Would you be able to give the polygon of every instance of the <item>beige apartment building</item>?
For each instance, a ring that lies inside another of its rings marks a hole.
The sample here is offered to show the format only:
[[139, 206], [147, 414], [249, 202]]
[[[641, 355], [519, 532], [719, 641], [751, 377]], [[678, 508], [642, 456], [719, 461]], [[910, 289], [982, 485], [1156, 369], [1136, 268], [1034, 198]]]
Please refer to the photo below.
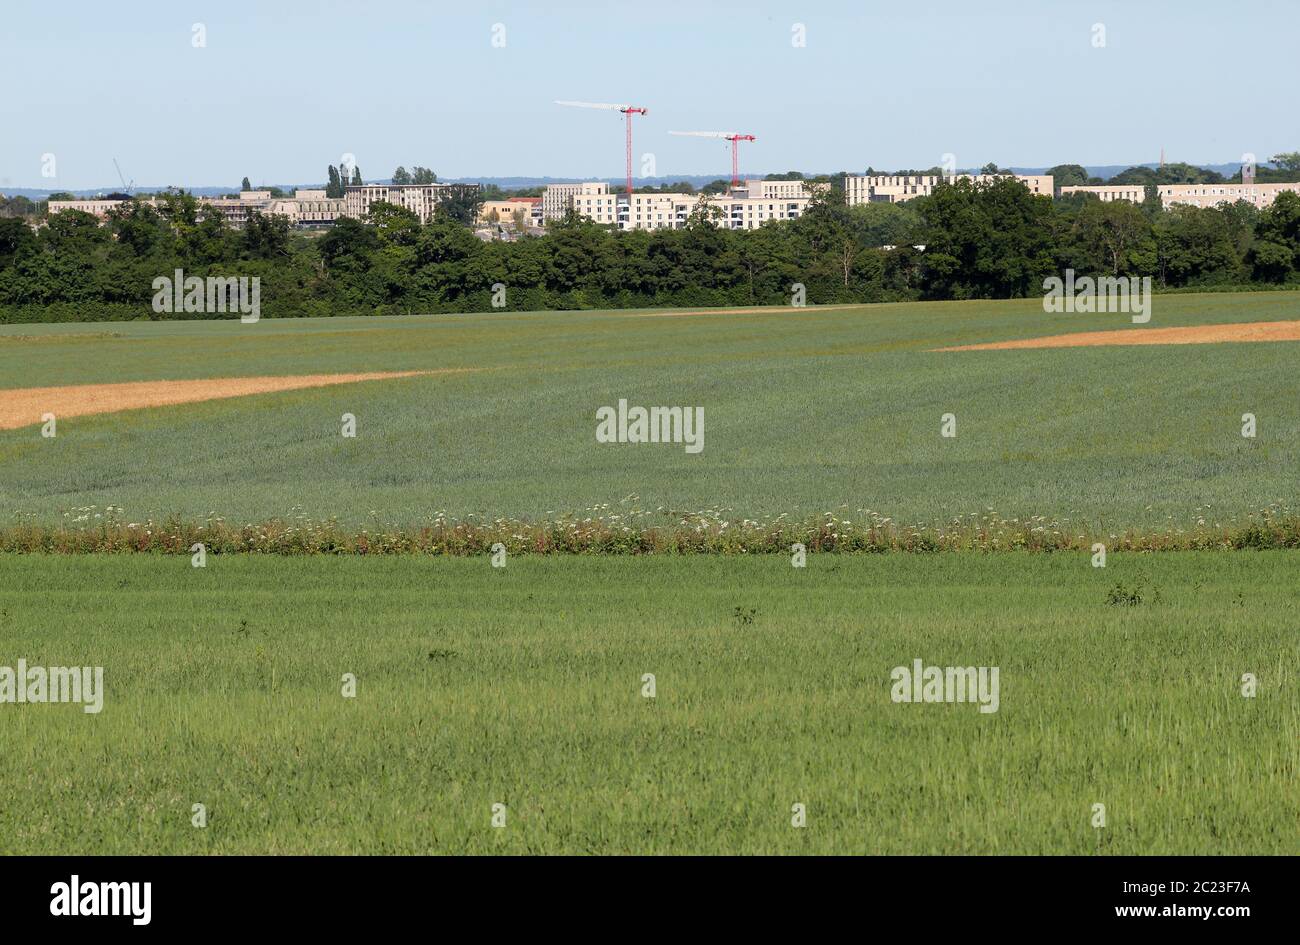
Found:
[[981, 184], [990, 184], [1003, 177], [1012, 177], [1024, 184], [1032, 194], [1054, 197], [1054, 179], [1051, 175], [981, 174], [961, 174], [951, 177], [944, 175], [846, 175], [845, 180], [846, 201], [850, 206], [872, 202], [896, 203], [932, 194], [935, 187], [941, 182], [959, 179]]
[[1091, 193], [1104, 202], [1123, 200], [1135, 203], [1142, 203], [1145, 198], [1145, 189], [1143, 185], [1130, 185], [1070, 185], [1061, 187], [1061, 196], [1065, 196], [1075, 193]]
[[271, 201], [267, 212], [285, 217], [290, 221], [291, 225], [304, 227], [332, 225], [344, 212], [344, 198], [327, 198], [325, 189], [295, 190], [294, 198], [279, 198]]
[[122, 198], [87, 198], [89, 199], [55, 200], [48, 201], [48, 213], [51, 215], [65, 211], [79, 211], [91, 214], [102, 221], [106, 219], [108, 212], [125, 202]]
[[[239, 228], [244, 226], [253, 212], [279, 215], [287, 218], [293, 226], [331, 225], [342, 212], [344, 200], [325, 198], [325, 190], [297, 190], [293, 198], [273, 198], [269, 190], [243, 191], [236, 197], [196, 197], [200, 206], [214, 210], [221, 214], [232, 227]], [[92, 214], [103, 222], [109, 211], [125, 202], [122, 198], [94, 198], [84, 200], [50, 201], [48, 213], [53, 214], [69, 210], [78, 210]], [[161, 204], [155, 196], [137, 198], [156, 208]]]
[[427, 223], [433, 218], [438, 206], [444, 198], [459, 193], [478, 190], [478, 184], [455, 184], [436, 183], [403, 185], [383, 184], [367, 184], [348, 186], [345, 191], [343, 216], [364, 220], [374, 203], [384, 202], [405, 208], [415, 213], [422, 223]]
[[[590, 182], [577, 185], [551, 185], [566, 188], [563, 192], [577, 214], [598, 223], [624, 230], [678, 229], [685, 226], [691, 213], [702, 199], [708, 205], [718, 207], [722, 213], [720, 226], [733, 229], [753, 229], [770, 220], [787, 220], [796, 218], [804, 212], [813, 196], [814, 188], [803, 181], [770, 181], [750, 180], [728, 194], [702, 197], [698, 194], [672, 193], [634, 193], [630, 195], [612, 193], [606, 182]], [[556, 203], [560, 198], [558, 192], [552, 199]]]
[[[1164, 209], [1176, 204], [1209, 207], [1240, 201], [1245, 201], [1260, 209], [1270, 206], [1279, 194], [1287, 191], [1300, 193], [1300, 183], [1260, 183], [1252, 181], [1244, 183], [1192, 184], [1174, 184], [1156, 185], [1157, 194]], [[1073, 193], [1091, 193], [1103, 202], [1124, 200], [1139, 204], [1145, 200], [1146, 192], [1143, 185], [1080, 185], [1062, 187], [1062, 195]]]
[[478, 216], [478, 222], [482, 224], [496, 223], [505, 224], [513, 224], [519, 211], [523, 212], [525, 225], [531, 227], [539, 227], [543, 225], [542, 198], [522, 197], [514, 197], [501, 200], [483, 201]]
[[237, 197], [197, 197], [200, 205], [218, 211], [233, 228], [241, 228], [246, 224], [250, 215], [255, 212], [264, 213], [269, 212], [272, 201], [271, 191], [267, 190], [242, 191]]

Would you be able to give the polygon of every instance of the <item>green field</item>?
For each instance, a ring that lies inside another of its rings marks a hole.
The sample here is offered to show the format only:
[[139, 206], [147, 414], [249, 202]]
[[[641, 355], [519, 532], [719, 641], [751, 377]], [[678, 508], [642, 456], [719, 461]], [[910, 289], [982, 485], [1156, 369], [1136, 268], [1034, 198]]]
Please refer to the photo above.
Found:
[[[845, 309], [662, 317], [613, 312], [326, 319], [305, 321], [131, 323], [0, 327], [0, 395], [8, 388], [135, 380], [470, 367], [472, 371], [61, 420], [56, 439], [41, 439], [39, 425], [0, 432], [0, 516], [59, 523], [70, 510], [115, 506], [127, 521], [217, 515], [235, 523], [301, 515], [350, 523], [420, 524], [437, 513], [535, 518], [596, 508], [692, 511], [718, 509], [735, 518], [804, 517], [869, 509], [900, 522], [936, 522], [991, 509], [1004, 516], [1066, 518], [1104, 528], [1237, 517], [1262, 507], [1292, 504], [1300, 465], [1300, 384], [1294, 343], [937, 353], [933, 347], [1129, 325], [1127, 315], [1047, 315], [1033, 300], [865, 306]], [[595, 411], [624, 397], [632, 404], [701, 406], [706, 417], [704, 452], [688, 456], [680, 446], [597, 444]], [[1300, 292], [1158, 296], [1149, 327], [1300, 318]], [[340, 416], [357, 416], [357, 438], [340, 437]], [[1258, 417], [1257, 438], [1241, 437], [1241, 415]], [[956, 414], [957, 437], [940, 437], [940, 417]]]
[[[314, 556], [241, 553], [256, 543], [213, 544], [204, 568], [188, 557], [189, 537], [164, 544], [180, 554], [0, 554], [0, 666], [103, 666], [105, 707], [0, 703], [0, 853], [790, 852], [1300, 854], [1300, 551], [1112, 551], [1104, 568], [1092, 566], [1088, 537], [1205, 528], [1209, 539], [1183, 547], [1297, 547], [1300, 380], [1294, 342], [939, 353], [933, 348], [1128, 325], [1127, 315], [1045, 315], [1035, 300], [649, 316], [617, 311], [323, 320], [0, 326], [0, 407], [7, 389], [143, 380], [436, 369], [470, 370], [59, 420], [57, 437], [42, 438], [38, 424], [0, 432], [0, 544], [17, 550], [158, 547], [141, 534], [191, 535], [193, 523], [311, 531], [334, 519], [351, 544], [312, 546]], [[793, 568], [780, 540], [728, 545], [729, 535], [816, 520], [821, 534], [862, 522], [942, 527], [960, 517], [970, 541], [928, 554], [865, 554], [901, 544], [858, 545]], [[707, 512], [714, 544], [730, 554], [520, 554], [540, 531], [569, 515], [607, 532], [661, 525], [688, 531]], [[597, 444], [596, 409], [625, 399], [634, 405], [704, 407], [706, 446]], [[1150, 327], [1300, 319], [1300, 293], [1238, 293], [1156, 297]], [[890, 669], [926, 665], [999, 667], [1000, 706], [893, 703]], [[509, 542], [505, 568], [493, 568], [483, 543], [379, 547], [379, 536], [426, 534], [428, 522], [473, 520]], [[1068, 551], [1025, 553], [986, 537], [988, 515], [1022, 531], [1074, 535]], [[1284, 538], [1216, 539], [1215, 527], [1254, 522], [1267, 509]], [[957, 437], [940, 437], [941, 415], [957, 415]], [[807, 826], [791, 827], [792, 804], [806, 804]], [[341, 415], [356, 417], [357, 437], [340, 436]], [[1255, 438], [1241, 436], [1242, 413], [1257, 417]], [[491, 805], [505, 804], [507, 826], [494, 828]], [[192, 804], [209, 812], [205, 827], [191, 826]], [[341, 694], [344, 674], [356, 674], [354, 699]], [[1257, 694], [1241, 694], [1243, 674], [1254, 674]], [[653, 699], [642, 695], [644, 674], [657, 680]]]
[[[91, 716], [72, 705], [0, 705], [0, 853], [524, 852], [1057, 853], [1300, 854], [1300, 712], [1296, 701], [1300, 569], [1292, 552], [1114, 555], [1103, 571], [1079, 555], [813, 556], [801, 571], [780, 557], [518, 558], [495, 570], [486, 559], [228, 557], [194, 570], [187, 559], [154, 556], [14, 557], [2, 562], [0, 633], [6, 662], [104, 665], [104, 710]], [[986, 715], [970, 704], [894, 704], [888, 673], [918, 657], [931, 664], [1000, 667], [1000, 709]], [[1105, 602], [1116, 583], [1143, 597], [1132, 607]], [[192, 827], [192, 804], [207, 805], [208, 826]], [[1254, 699], [1239, 694], [1245, 672], [1259, 679]], [[506, 827], [491, 827], [492, 804], [506, 804]], [[356, 698], [341, 696], [343, 673], [356, 674]], [[1091, 827], [1092, 804], [1106, 805], [1106, 827]], [[806, 805], [807, 826], [791, 827], [793, 804]], [[656, 675], [656, 698], [641, 696], [644, 673]]]

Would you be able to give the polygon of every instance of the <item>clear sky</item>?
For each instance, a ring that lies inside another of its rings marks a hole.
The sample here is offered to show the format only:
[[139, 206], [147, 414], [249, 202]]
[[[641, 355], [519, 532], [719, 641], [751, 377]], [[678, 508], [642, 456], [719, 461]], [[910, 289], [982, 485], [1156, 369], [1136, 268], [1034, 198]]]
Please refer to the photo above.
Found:
[[[729, 173], [727, 142], [667, 136], [667, 130], [737, 130], [759, 138], [742, 149], [742, 171], [823, 171], [930, 167], [952, 152], [959, 166], [1138, 163], [1159, 158], [1218, 163], [1300, 149], [1300, 1], [1212, 2], [1201, 0], [985, 0], [981, 2], [649, 0], [627, 3], [390, 0], [123, 0], [5, 0], [0, 6], [0, 188], [78, 189], [117, 186], [114, 156], [137, 186], [235, 186], [245, 174], [255, 184], [323, 182], [325, 167], [350, 152], [367, 179], [387, 178], [397, 164], [429, 166], [443, 178], [477, 176], [619, 177], [625, 150], [621, 115], [553, 105], [555, 99], [634, 103], [650, 110], [636, 125], [637, 173], [647, 152], [658, 175]], [[56, 178], [41, 177], [45, 154], [55, 155]], [[194, 23], [205, 27], [206, 47], [194, 46]], [[1105, 26], [1105, 47], [1094, 46], [1095, 23]], [[804, 25], [806, 46], [793, 45], [796, 23]]]

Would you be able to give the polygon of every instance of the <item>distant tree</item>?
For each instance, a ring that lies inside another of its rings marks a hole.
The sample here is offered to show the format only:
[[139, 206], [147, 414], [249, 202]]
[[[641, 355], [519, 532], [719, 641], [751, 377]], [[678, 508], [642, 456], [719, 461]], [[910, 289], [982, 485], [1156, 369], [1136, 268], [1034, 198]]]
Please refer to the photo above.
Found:
[[1051, 225], [1053, 206], [1048, 198], [1032, 195], [1022, 182], [1004, 176], [987, 185], [959, 178], [954, 184], [937, 187], [931, 196], [914, 200], [921, 223], [908, 243], [926, 246], [918, 259], [925, 297], [962, 299], [1026, 297], [1041, 292], [1042, 279], [1055, 269]]
[[358, 166], [354, 165], [351, 182], [351, 186], [363, 186], [363, 180]]
[[412, 178], [410, 173], [406, 170], [404, 166], [398, 166], [393, 172], [391, 180], [394, 185], [407, 185], [412, 183]]
[[700, 192], [704, 194], [721, 194], [727, 192], [730, 186], [729, 180], [721, 179], [717, 179], [702, 187]]
[[724, 220], [726, 214], [722, 207], [713, 202], [707, 200], [705, 194], [701, 194], [694, 207], [689, 214], [686, 225], [688, 229], [715, 228]]
[[241, 185], [241, 192], [247, 192], [253, 190], [249, 179], [246, 175], [242, 180]]
[[1179, 162], [1153, 169], [1143, 166], [1131, 167], [1112, 177], [1108, 183], [1122, 185], [1223, 183], [1224, 179], [1218, 172]]
[[1083, 206], [1078, 217], [1078, 223], [1084, 243], [1090, 243], [1104, 251], [1106, 262], [1115, 276], [1136, 271], [1151, 271], [1155, 258], [1147, 258], [1155, 250], [1152, 224], [1140, 205], [1121, 201], [1090, 201]]
[[1278, 153], [1271, 158], [1271, 162], [1275, 164], [1280, 168], [1287, 171], [1300, 171], [1300, 151]]
[[353, 274], [365, 271], [370, 267], [370, 259], [373, 252], [378, 249], [379, 243], [375, 228], [355, 219], [346, 217], [341, 219], [319, 240], [318, 249], [321, 258], [327, 269], [332, 272]]
[[1045, 173], [1053, 177], [1055, 187], [1087, 185], [1089, 180], [1087, 172], [1083, 166], [1075, 164], [1063, 164], [1050, 167]]
[[[138, 199], [132, 199], [112, 208], [107, 215], [108, 224], [116, 238], [118, 246], [128, 250], [137, 257], [147, 256], [157, 248], [162, 248], [172, 234], [168, 222], [153, 206]], [[53, 219], [65, 216], [62, 212]]]
[[289, 224], [287, 219], [279, 215], [269, 215], [254, 211], [250, 215], [240, 235], [239, 246], [245, 258], [262, 259], [270, 260], [289, 255]]
[[437, 176], [431, 169], [419, 166], [415, 166], [412, 170], [411, 183], [418, 185], [429, 185], [437, 182]]
[[339, 170], [333, 165], [329, 165], [328, 172], [328, 182], [326, 188], [326, 198], [337, 199], [344, 196], [344, 186], [340, 178]]
[[58, 201], [69, 201], [77, 199], [71, 192], [63, 191], [52, 193], [46, 198], [48, 202], [51, 200]]
[[1249, 257], [1258, 277], [1265, 280], [1279, 282], [1284, 281], [1300, 270], [1300, 195], [1293, 192], [1281, 192], [1269, 207], [1260, 213], [1256, 234], [1256, 241], [1251, 249]]
[[0, 218], [0, 269], [5, 267], [24, 257], [37, 251], [37, 240], [31, 227], [23, 220], [17, 217]]
[[984, 175], [996, 175], [1004, 172], [1000, 170], [997, 164], [993, 162], [989, 162], [981, 168], [980, 173]]
[[377, 228], [377, 234], [381, 243], [388, 245], [411, 245], [420, 229], [419, 217], [411, 210], [388, 202], [378, 201], [370, 205], [366, 222]]
[[483, 201], [478, 187], [471, 185], [452, 185], [441, 195], [436, 212], [438, 216], [469, 226], [475, 221]]
[[46, 201], [34, 202], [23, 196], [19, 195], [12, 197], [6, 197], [0, 196], [0, 217], [18, 217], [43, 216], [47, 207]]

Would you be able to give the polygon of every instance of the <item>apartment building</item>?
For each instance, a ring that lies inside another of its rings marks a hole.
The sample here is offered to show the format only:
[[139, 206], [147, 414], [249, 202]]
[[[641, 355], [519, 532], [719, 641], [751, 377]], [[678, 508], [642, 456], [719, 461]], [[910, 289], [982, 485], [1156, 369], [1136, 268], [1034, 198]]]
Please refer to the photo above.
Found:
[[542, 213], [544, 220], [555, 220], [562, 219], [571, 205], [572, 198], [576, 196], [581, 192], [584, 185], [580, 183], [549, 184], [544, 191], [542, 201]]
[[[285, 216], [294, 226], [329, 225], [340, 215], [343, 207], [343, 199], [326, 199], [324, 190], [296, 190], [293, 198], [273, 198], [269, 190], [244, 191], [236, 197], [196, 197], [199, 207], [217, 211], [234, 228], [244, 227], [253, 212]], [[123, 194], [98, 198], [72, 200], [50, 201], [48, 211], [50, 215], [72, 209], [90, 213], [102, 221], [106, 219], [108, 212], [131, 198]], [[161, 201], [153, 196], [133, 198], [156, 208], [161, 207]]]
[[537, 197], [513, 197], [502, 200], [489, 200], [482, 203], [478, 216], [478, 222], [484, 224], [495, 222], [503, 224], [513, 224], [519, 211], [523, 211], [525, 225], [532, 227], [541, 227], [544, 222], [542, 202], [543, 198]]
[[[1252, 180], [1242, 183], [1193, 184], [1170, 184], [1156, 185], [1157, 194], [1164, 208], [1179, 204], [1201, 207], [1212, 207], [1242, 200], [1260, 209], [1270, 206], [1280, 193], [1288, 191], [1300, 193], [1300, 183], [1259, 183]], [[1137, 204], [1145, 201], [1146, 191], [1144, 185], [1079, 185], [1062, 187], [1062, 195], [1073, 193], [1092, 194], [1102, 201], [1126, 200]]]
[[48, 214], [52, 215], [65, 211], [78, 211], [91, 214], [103, 222], [110, 211], [125, 202], [126, 197], [111, 196], [84, 199], [64, 200], [48, 200]]
[[387, 184], [367, 184], [348, 186], [345, 191], [343, 216], [364, 220], [374, 203], [383, 202], [406, 208], [415, 213], [423, 224], [433, 219], [438, 206], [444, 198], [478, 191], [478, 184], [453, 184], [436, 183], [399, 185]]
[[569, 204], [577, 214], [595, 222], [623, 230], [682, 229], [702, 198], [707, 205], [718, 207], [722, 211], [721, 227], [736, 229], [753, 229], [770, 220], [787, 220], [796, 218], [806, 210], [816, 188], [803, 181], [769, 181], [751, 180], [727, 194], [702, 197], [693, 193], [635, 193], [631, 195], [611, 193], [608, 183], [590, 182], [577, 185], [551, 185], [577, 190], [565, 191]]
[[983, 174], [959, 174], [951, 177], [944, 175], [846, 175], [845, 180], [846, 201], [850, 205], [878, 202], [896, 203], [932, 194], [935, 187], [942, 182], [956, 180], [965, 180], [980, 184], [990, 184], [1003, 177], [1012, 177], [1025, 185], [1031, 193], [1050, 197], [1054, 195], [1054, 178], [1049, 175]]
[[312, 227], [332, 225], [344, 213], [344, 198], [327, 198], [325, 189], [295, 190], [294, 198], [280, 198], [271, 200], [266, 212], [287, 218], [292, 225], [298, 227]]
[[197, 197], [200, 206], [214, 210], [221, 214], [233, 228], [242, 228], [254, 212], [269, 213], [272, 202], [272, 196], [270, 190], [255, 190], [240, 192], [237, 197]]
[[1061, 196], [1077, 193], [1091, 193], [1104, 203], [1119, 200], [1140, 203], [1145, 200], [1145, 187], [1141, 185], [1127, 184], [1129, 185], [1070, 185], [1061, 187]]

